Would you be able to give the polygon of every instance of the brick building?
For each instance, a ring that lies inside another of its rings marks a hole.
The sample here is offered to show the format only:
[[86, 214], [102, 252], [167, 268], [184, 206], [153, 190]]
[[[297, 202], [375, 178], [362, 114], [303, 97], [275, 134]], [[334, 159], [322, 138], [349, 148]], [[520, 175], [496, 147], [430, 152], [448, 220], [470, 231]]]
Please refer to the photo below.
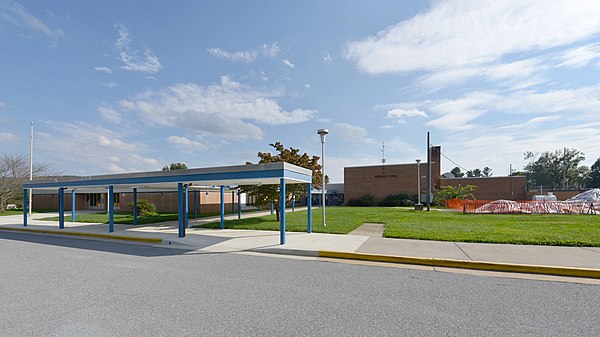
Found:
[[[345, 204], [352, 199], [357, 199], [366, 194], [372, 194], [375, 204], [383, 200], [387, 195], [403, 193], [416, 196], [418, 189], [417, 175], [419, 170], [421, 176], [420, 180], [422, 200], [426, 200], [426, 190], [427, 162], [418, 164], [416, 162], [407, 164], [381, 165], [344, 168], [344, 196]], [[526, 178], [522, 176], [511, 176], [460, 178], [443, 178], [441, 172], [441, 146], [436, 146], [431, 149], [432, 171], [432, 187], [434, 191], [442, 186], [471, 185], [477, 186], [474, 196], [479, 200], [496, 200], [500, 199], [517, 200], [529, 200], [532, 194], [526, 190]]]

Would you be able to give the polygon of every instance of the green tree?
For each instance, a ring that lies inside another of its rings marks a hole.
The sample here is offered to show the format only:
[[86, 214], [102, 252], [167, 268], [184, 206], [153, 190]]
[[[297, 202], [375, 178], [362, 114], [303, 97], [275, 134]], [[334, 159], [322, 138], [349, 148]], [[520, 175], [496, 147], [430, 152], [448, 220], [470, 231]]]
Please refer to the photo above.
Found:
[[600, 188], [600, 158], [598, 158], [592, 166], [589, 175], [589, 187], [596, 188]]
[[162, 168], [162, 171], [179, 170], [188, 169], [187, 165], [184, 163], [177, 162], [177, 163], [174, 162], [169, 165]]
[[467, 171], [466, 173], [467, 177], [480, 177], [482, 176], [482, 172], [479, 168], [475, 168], [475, 169]]
[[486, 168], [485, 166], [481, 172], [482, 176], [487, 177], [491, 177], [492, 175], [492, 169], [486, 166]]
[[452, 173], [455, 177], [459, 178], [464, 176], [465, 175], [461, 170], [459, 167], [455, 167], [449, 172]]
[[455, 186], [442, 186], [435, 195], [437, 199], [440, 204], [449, 199], [459, 199], [463, 200], [466, 199], [470, 199], [474, 200], [475, 198], [473, 193], [477, 190], [477, 186], [473, 185], [469, 185], [463, 186], [459, 184]]
[[525, 159], [531, 160], [524, 168], [526, 173], [528, 186], [533, 187], [541, 186], [554, 189], [569, 187], [570, 183], [577, 181], [580, 173], [578, 169], [579, 164], [585, 159], [585, 155], [578, 150], [565, 148], [551, 152], [547, 151], [538, 156], [531, 151], [525, 152]]
[[[320, 189], [322, 185], [321, 172], [321, 166], [318, 162], [321, 157], [315, 156], [310, 157], [307, 153], [300, 154], [300, 150], [291, 147], [286, 149], [279, 141], [269, 145], [278, 153], [274, 155], [268, 152], [258, 152], [259, 164], [275, 162], [284, 162], [306, 168], [312, 171], [312, 180], [313, 188]], [[241, 191], [246, 193], [250, 196], [255, 197], [255, 204], [259, 206], [266, 206], [273, 202], [275, 207], [277, 219], [279, 219], [280, 202], [291, 202], [293, 195], [309, 194], [306, 184], [290, 184], [286, 186], [286, 196], [284, 201], [279, 200], [279, 185], [244, 185], [240, 186]], [[253, 164], [248, 162], [245, 164]]]

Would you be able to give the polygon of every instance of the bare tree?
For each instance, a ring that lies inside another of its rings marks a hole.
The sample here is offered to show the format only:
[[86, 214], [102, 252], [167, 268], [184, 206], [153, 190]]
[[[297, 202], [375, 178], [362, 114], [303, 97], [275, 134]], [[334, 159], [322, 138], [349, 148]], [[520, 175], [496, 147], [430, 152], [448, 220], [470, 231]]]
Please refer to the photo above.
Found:
[[[29, 179], [29, 158], [23, 154], [0, 153], [0, 212], [4, 211], [6, 205], [10, 202], [20, 203], [22, 196], [22, 188], [23, 182]], [[33, 178], [52, 175], [53, 173], [50, 167], [47, 163], [34, 163], [33, 168]]]

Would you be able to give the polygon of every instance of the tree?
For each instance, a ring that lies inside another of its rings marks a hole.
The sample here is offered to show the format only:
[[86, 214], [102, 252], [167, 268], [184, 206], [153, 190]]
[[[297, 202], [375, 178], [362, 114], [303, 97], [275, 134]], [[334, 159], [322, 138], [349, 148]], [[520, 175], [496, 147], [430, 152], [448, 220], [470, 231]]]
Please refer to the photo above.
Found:
[[531, 161], [523, 168], [526, 172], [528, 187], [542, 186], [553, 189], [562, 188], [567, 188], [570, 183], [577, 181], [580, 173], [578, 169], [579, 164], [585, 159], [585, 155], [581, 152], [575, 149], [564, 148], [564, 149], [551, 152], [547, 151], [538, 156], [531, 151], [525, 152], [525, 159]]
[[467, 177], [480, 177], [482, 176], [482, 172], [479, 168], [475, 168], [477, 169], [470, 170], [466, 172]]
[[[6, 204], [11, 203], [22, 203], [22, 198], [23, 182], [29, 179], [29, 158], [23, 154], [18, 154], [2, 153], [0, 156], [0, 212], [4, 211]], [[33, 171], [33, 177], [47, 176], [52, 175], [49, 164], [43, 163], [34, 163], [32, 173]]]
[[487, 177], [491, 177], [492, 175], [492, 169], [486, 166], [487, 167], [484, 167], [482, 171], [481, 170], [482, 176]]
[[455, 177], [459, 178], [464, 176], [464, 174], [459, 167], [455, 167], [449, 172], [452, 173]]
[[475, 199], [473, 192], [475, 192], [478, 186], [473, 185], [469, 185], [463, 186], [459, 184], [455, 186], [442, 186], [436, 194], [436, 198], [440, 204], [444, 202], [449, 199], [462, 199], [460, 200], [469, 199]]
[[188, 169], [187, 165], [184, 163], [177, 162], [177, 163], [174, 162], [169, 165], [162, 168], [162, 171], [179, 170]]
[[[307, 153], [300, 154], [300, 149], [286, 148], [278, 141], [273, 144], [268, 144], [278, 152], [275, 156], [268, 152], [258, 152], [259, 164], [275, 162], [285, 162], [312, 170], [312, 180], [313, 188], [320, 189], [322, 185], [321, 172], [321, 166], [318, 162], [321, 157], [315, 156], [310, 157]], [[306, 184], [291, 184], [286, 186], [286, 195], [285, 200], [279, 201], [279, 185], [244, 185], [240, 186], [241, 191], [246, 193], [250, 196], [255, 197], [255, 204], [259, 206], [266, 206], [273, 202], [275, 207], [277, 219], [279, 221], [280, 202], [291, 202], [293, 195], [307, 194], [310, 198], [310, 191], [307, 191]], [[248, 162], [245, 164], [253, 164]]]
[[593, 188], [600, 188], [600, 158], [598, 158], [592, 166], [589, 175], [589, 186]]

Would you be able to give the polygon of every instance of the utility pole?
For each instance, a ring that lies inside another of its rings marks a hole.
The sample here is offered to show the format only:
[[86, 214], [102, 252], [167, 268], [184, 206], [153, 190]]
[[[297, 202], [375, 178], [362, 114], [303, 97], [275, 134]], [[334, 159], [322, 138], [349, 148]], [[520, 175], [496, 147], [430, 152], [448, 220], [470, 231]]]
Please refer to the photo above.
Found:
[[427, 135], [427, 162], [428, 167], [427, 180], [427, 211], [430, 211], [431, 195], [431, 176], [432, 172], [431, 163], [431, 156], [430, 137], [430, 133], [428, 130]]

